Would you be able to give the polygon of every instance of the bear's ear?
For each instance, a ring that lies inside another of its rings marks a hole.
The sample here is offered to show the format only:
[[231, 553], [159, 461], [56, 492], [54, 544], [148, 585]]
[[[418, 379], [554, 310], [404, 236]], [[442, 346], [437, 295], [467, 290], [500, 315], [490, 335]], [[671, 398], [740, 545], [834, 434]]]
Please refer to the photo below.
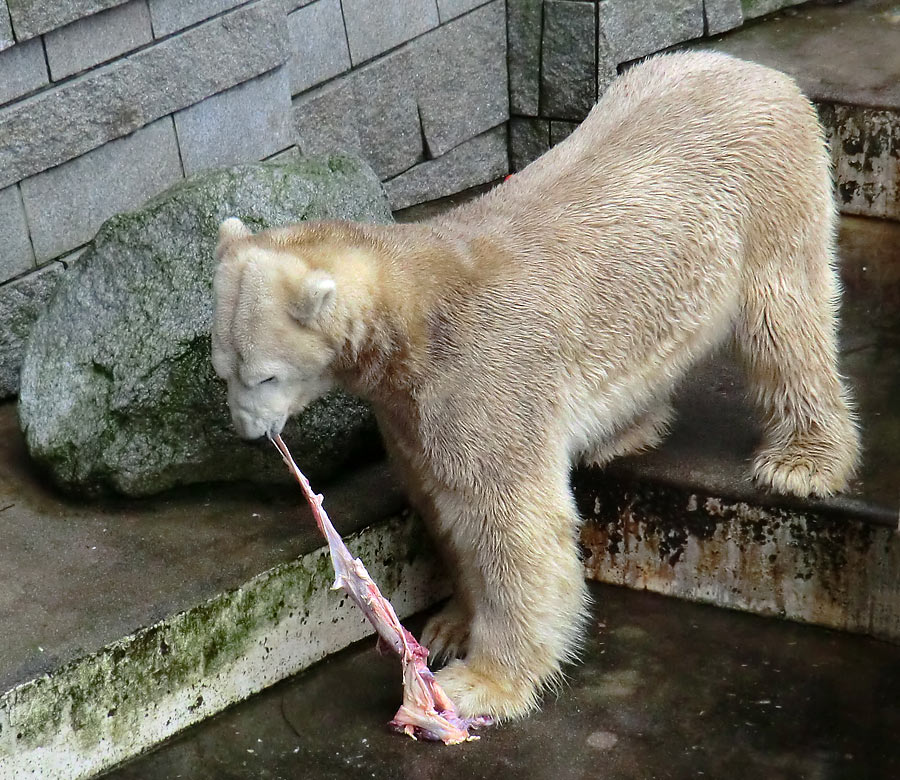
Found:
[[252, 236], [252, 231], [239, 219], [235, 217], [229, 217], [220, 224], [218, 232], [218, 242], [216, 250], [216, 258], [220, 260], [226, 249], [233, 241]]
[[334, 280], [327, 272], [320, 270], [314, 270], [309, 272], [298, 286], [298, 290], [290, 304], [290, 313], [292, 317], [303, 325], [307, 325], [318, 319], [333, 308], [336, 296], [336, 285]]

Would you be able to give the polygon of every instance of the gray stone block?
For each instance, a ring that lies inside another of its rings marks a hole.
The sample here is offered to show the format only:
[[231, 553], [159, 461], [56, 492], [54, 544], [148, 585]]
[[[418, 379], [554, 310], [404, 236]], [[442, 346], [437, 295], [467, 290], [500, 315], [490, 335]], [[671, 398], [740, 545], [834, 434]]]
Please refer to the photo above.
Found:
[[151, 41], [153, 37], [150, 16], [145, 0], [134, 0], [125, 4], [85, 18], [46, 34], [44, 39], [51, 78], [57, 80], [90, 68], [134, 49]]
[[110, 140], [125, 135], [157, 119], [282, 65], [287, 57], [287, 41], [281, 0], [264, 0], [237, 9], [120, 60], [87, 73], [48, 91], [0, 110], [0, 136], [5, 140], [0, 149], [0, 188], [83, 154]]
[[396, 175], [420, 161], [424, 156], [416, 95], [416, 85], [412, 72], [412, 53], [405, 47], [354, 71], [346, 77], [304, 95], [294, 101], [294, 118], [299, 136], [300, 148], [307, 154], [325, 154], [343, 150], [365, 158], [382, 179]]
[[155, 38], [162, 38], [184, 28], [197, 23], [235, 7], [247, 0], [204, 0], [200, 3], [196, 0], [148, 0]]
[[521, 170], [550, 149], [550, 124], [548, 120], [531, 118], [511, 117], [509, 124], [509, 154], [511, 171], [516, 172]]
[[340, 0], [319, 0], [288, 15], [287, 19], [291, 45], [290, 69], [292, 94], [297, 94], [350, 69], [350, 57], [342, 13]]
[[442, 24], [451, 19], [461, 15], [481, 5], [485, 4], [486, 0], [437, 0], [440, 23]]
[[508, 70], [510, 101], [510, 110], [515, 114], [529, 116], [538, 116], [539, 109], [542, 14], [543, 0], [518, 0], [510, 3], [507, 8]]
[[356, 71], [353, 75], [356, 109], [352, 118], [356, 121], [362, 154], [382, 180], [390, 178], [413, 166], [424, 158], [422, 135], [415, 84], [411, 78], [413, 55], [406, 49], [402, 49]]
[[576, 122], [561, 121], [553, 120], [550, 123], [550, 140], [551, 146], [554, 146], [567, 138], [580, 124]]
[[255, 162], [284, 149], [293, 143], [293, 130], [291, 118], [291, 104], [286, 67], [282, 67], [213, 96], [173, 115], [185, 175], [189, 176], [201, 170], [244, 162]]
[[797, 5], [807, 0], [741, 0], [742, 11], [744, 19], [753, 19], [776, 11], [786, 7]]
[[450, 195], [471, 187], [498, 179], [508, 173], [507, 133], [505, 125], [493, 129], [453, 149], [441, 157], [421, 163], [384, 184], [393, 210], [399, 209]]
[[18, 186], [14, 185], [0, 191], [0, 263], [0, 283], [20, 274], [34, 266], [34, 256], [29, 235], [21, 194]]
[[546, 0], [544, 5], [540, 104], [540, 116], [579, 120], [585, 117], [596, 100], [597, 92], [596, 29], [596, 4], [589, 2], [574, 2], [570, 0]]
[[135, 208], [183, 176], [172, 118], [166, 117], [124, 138], [118, 139], [74, 160], [25, 180], [20, 185], [37, 262], [56, 257], [91, 239], [103, 221], [117, 212]]
[[435, 0], [341, 0], [352, 62], [357, 65], [375, 57], [438, 26], [439, 20]]
[[741, 26], [744, 20], [742, 9], [741, 0], [704, 0], [705, 35], [716, 35]]
[[[40, 40], [19, 43], [0, 52], [0, 105], [13, 100], [43, 86], [49, 82], [46, 65]], [[0, 131], [0, 137], [4, 137], [1, 129]], [[12, 182], [6, 181], [6, 185]]]
[[599, 4], [599, 25], [612, 48], [617, 64], [640, 58], [682, 42], [704, 36], [703, 0], [647, 0], [641, 3], [630, 0], [606, 0]]
[[363, 156], [362, 148], [356, 123], [353, 119], [357, 113], [356, 95], [351, 79], [340, 79], [302, 95], [293, 101], [293, 116], [301, 152], [306, 155], [320, 155], [341, 152]]
[[423, 132], [430, 157], [438, 157], [463, 142], [507, 120], [509, 115], [509, 101], [506, 70], [506, 40], [504, 6], [503, 0], [494, 1], [423, 36], [409, 44], [417, 80], [417, 94]]
[[615, 53], [605, 34], [598, 24], [597, 37], [597, 98], [599, 99], [618, 74], [616, 58]]
[[18, 394], [20, 369], [28, 337], [34, 323], [53, 295], [64, 267], [59, 263], [54, 262], [34, 272], [6, 284], [0, 285], [0, 331], [0, 400]]
[[14, 44], [15, 40], [13, 34], [8, 8], [5, 0], [0, 0], [0, 52]]
[[126, 0], [6, 0], [15, 31], [17, 40], [22, 41], [50, 31], [87, 16], [126, 2]]

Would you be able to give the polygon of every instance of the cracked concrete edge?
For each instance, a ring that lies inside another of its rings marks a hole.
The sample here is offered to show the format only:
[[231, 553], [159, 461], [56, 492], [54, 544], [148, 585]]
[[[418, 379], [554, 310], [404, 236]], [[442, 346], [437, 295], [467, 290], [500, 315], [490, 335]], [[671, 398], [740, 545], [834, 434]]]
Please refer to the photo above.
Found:
[[760, 506], [646, 482], [625, 483], [614, 480], [593, 480], [590, 488], [577, 495], [585, 522], [580, 540], [586, 553], [586, 575], [591, 579], [693, 601], [864, 634], [900, 644], [900, 530], [848, 516], [826, 516], [798, 510]]
[[[6, 780], [32, 778], [76, 780], [92, 776], [136, 756], [190, 726], [303, 669], [372, 632], [359, 610], [340, 594], [331, 590], [333, 574], [326, 547], [252, 577], [243, 586], [132, 634], [55, 671], [11, 689], [0, 697], [0, 775]], [[402, 619], [428, 607], [449, 593], [422, 525], [409, 512], [369, 527], [347, 540], [352, 553], [360, 557]]]

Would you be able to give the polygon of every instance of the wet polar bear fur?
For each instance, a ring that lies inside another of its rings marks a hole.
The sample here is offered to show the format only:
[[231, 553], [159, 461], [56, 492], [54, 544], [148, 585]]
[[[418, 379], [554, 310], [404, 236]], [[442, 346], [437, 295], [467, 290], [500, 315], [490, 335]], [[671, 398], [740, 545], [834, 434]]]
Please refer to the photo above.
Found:
[[570, 466], [577, 460], [599, 463], [658, 444], [672, 416], [670, 398], [678, 381], [711, 350], [730, 340], [745, 365], [753, 398], [761, 410], [765, 433], [751, 470], [759, 484], [782, 493], [827, 495], [844, 488], [857, 460], [859, 440], [836, 364], [835, 222], [828, 157], [814, 110], [791, 79], [770, 69], [712, 53], [660, 55], [634, 67], [614, 82], [581, 126], [568, 139], [488, 194], [428, 223], [384, 226], [312, 222], [253, 235], [237, 218], [221, 225], [213, 345], [214, 367], [226, 381], [236, 429], [248, 439], [281, 430], [286, 418], [335, 385], [371, 400], [392, 457], [401, 468], [410, 496], [442, 547], [456, 582], [455, 597], [427, 626], [423, 638], [437, 656], [459, 656], [437, 674], [464, 715], [520, 716], [535, 707], [542, 687], [555, 680], [576, 648], [586, 599], [576, 539], [579, 522], [569, 483]]

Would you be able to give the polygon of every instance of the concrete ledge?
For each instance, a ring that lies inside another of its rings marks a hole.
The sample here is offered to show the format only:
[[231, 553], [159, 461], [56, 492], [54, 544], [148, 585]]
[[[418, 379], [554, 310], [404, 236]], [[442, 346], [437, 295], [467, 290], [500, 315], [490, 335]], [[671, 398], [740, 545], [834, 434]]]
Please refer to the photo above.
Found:
[[827, 516], [813, 512], [761, 506], [647, 481], [587, 480], [577, 494], [586, 523], [582, 531], [582, 543], [587, 550], [586, 573], [590, 579], [763, 615], [781, 617], [900, 642], [900, 532], [897, 527], [857, 517]]
[[[246, 584], [132, 634], [59, 669], [13, 688], [0, 696], [0, 762], [5, 780], [39, 777], [46, 780], [86, 778], [146, 750], [169, 737], [371, 633], [359, 610], [330, 589], [333, 576], [326, 549], [319, 549], [253, 577]], [[422, 528], [407, 514], [358, 532], [348, 543], [354, 555], [360, 555], [401, 618], [426, 608], [448, 592], [445, 583], [435, 574], [436, 566]]]
[[[831, 144], [839, 203], [844, 213], [900, 220], [900, 46], [896, 45], [900, 34], [893, 0], [871, 0], [840, 4], [811, 4], [805, 8], [789, 9], [714, 40], [695, 44], [773, 67], [795, 77], [805, 94], [815, 103]], [[745, 18], [775, 9], [756, 2], [753, 14], [745, 2]]]

